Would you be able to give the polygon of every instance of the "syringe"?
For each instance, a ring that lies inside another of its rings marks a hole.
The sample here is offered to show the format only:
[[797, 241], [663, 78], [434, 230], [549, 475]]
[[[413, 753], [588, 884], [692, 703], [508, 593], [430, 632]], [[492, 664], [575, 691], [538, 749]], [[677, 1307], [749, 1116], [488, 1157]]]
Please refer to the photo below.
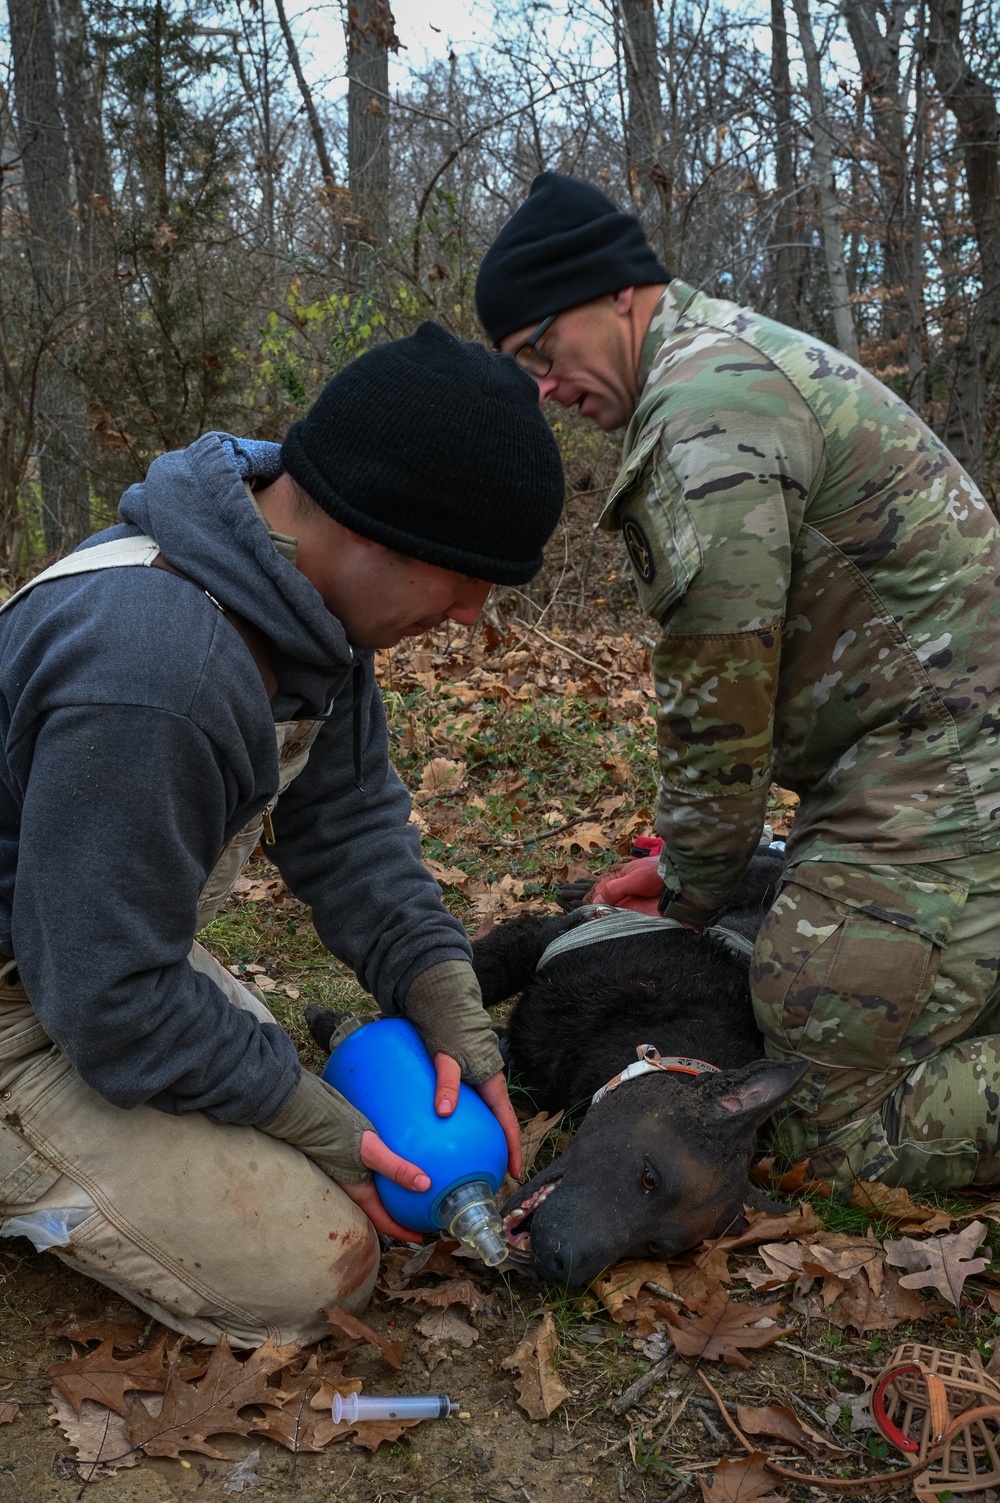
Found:
[[332, 1416], [335, 1423], [360, 1421], [446, 1418], [458, 1411], [458, 1405], [445, 1395], [387, 1396], [364, 1396], [354, 1393], [344, 1396], [338, 1392], [333, 1397]]

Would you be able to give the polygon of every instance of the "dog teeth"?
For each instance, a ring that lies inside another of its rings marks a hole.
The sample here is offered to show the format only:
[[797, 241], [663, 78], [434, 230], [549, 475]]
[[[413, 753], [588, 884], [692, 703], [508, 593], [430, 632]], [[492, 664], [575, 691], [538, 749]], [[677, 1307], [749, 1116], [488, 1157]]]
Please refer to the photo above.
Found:
[[527, 1214], [523, 1206], [515, 1209], [509, 1213], [507, 1220], [512, 1221], [522, 1218]]

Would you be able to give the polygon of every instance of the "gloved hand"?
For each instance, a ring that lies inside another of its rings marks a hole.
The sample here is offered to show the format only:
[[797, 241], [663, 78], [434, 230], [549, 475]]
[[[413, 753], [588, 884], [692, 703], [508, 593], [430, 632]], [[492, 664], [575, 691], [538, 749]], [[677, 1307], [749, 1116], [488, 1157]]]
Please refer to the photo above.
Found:
[[601, 903], [656, 915], [658, 911], [658, 904], [665, 890], [665, 885], [659, 870], [659, 856], [649, 856], [616, 866], [602, 876], [593, 889], [588, 899], [589, 903]]
[[480, 988], [471, 964], [463, 960], [441, 962], [421, 973], [409, 988], [402, 1011], [417, 1028], [433, 1060], [437, 1075], [435, 1109], [440, 1116], [448, 1116], [456, 1109], [459, 1081], [463, 1079], [477, 1090], [501, 1125], [507, 1142], [509, 1172], [516, 1178], [520, 1175], [521, 1159], [520, 1134], [516, 1116], [510, 1103], [497, 1038], [482, 1003]]
[[423, 1170], [398, 1156], [382, 1142], [366, 1117], [356, 1110], [342, 1095], [312, 1073], [304, 1070], [291, 1100], [280, 1115], [267, 1124], [259, 1125], [259, 1130], [286, 1141], [307, 1155], [360, 1206], [377, 1230], [407, 1241], [421, 1241], [421, 1235], [399, 1224], [385, 1211], [368, 1171], [376, 1170], [405, 1188], [422, 1191], [430, 1187], [430, 1179]]

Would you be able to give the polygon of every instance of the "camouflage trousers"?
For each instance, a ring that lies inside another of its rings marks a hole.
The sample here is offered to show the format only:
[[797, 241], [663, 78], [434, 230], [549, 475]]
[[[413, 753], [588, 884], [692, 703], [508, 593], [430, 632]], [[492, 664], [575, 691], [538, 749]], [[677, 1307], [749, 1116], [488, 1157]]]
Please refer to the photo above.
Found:
[[929, 865], [860, 865], [805, 861], [790, 869], [760, 932], [750, 972], [754, 1009], [770, 1057], [807, 1059], [811, 1066], [784, 1106], [773, 1148], [791, 1161], [809, 1160], [812, 1173], [844, 1187], [855, 1179], [878, 1179], [893, 1185], [947, 1189], [1000, 1182], [1000, 854], [992, 853]]

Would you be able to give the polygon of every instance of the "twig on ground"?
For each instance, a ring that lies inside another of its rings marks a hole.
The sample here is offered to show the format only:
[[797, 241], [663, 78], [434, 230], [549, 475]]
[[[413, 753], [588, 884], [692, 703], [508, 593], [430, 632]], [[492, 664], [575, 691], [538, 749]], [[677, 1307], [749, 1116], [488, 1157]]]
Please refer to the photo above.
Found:
[[730, 1415], [724, 1401], [721, 1396], [703, 1371], [699, 1368], [698, 1377], [715, 1401], [726, 1424], [749, 1453], [753, 1453], [758, 1448], [750, 1442]]
[[690, 1408], [714, 1444], [724, 1449], [727, 1440], [710, 1417], [708, 1401], [700, 1401], [692, 1398]]
[[517, 623], [536, 635], [559, 651], [564, 652], [586, 666], [602, 673], [608, 673], [608, 667], [588, 659], [569, 647], [544, 633], [538, 628], [516, 616], [512, 617]]
[[681, 1482], [669, 1493], [663, 1503], [676, 1503], [690, 1487], [695, 1479], [690, 1475], [683, 1478]]
[[551, 838], [569, 829], [587, 819], [593, 817], [592, 811], [586, 811], [573, 817], [563, 824], [535, 835], [516, 840], [493, 840], [476, 842], [477, 848], [484, 849], [493, 849], [498, 848], [509, 849], [518, 848]]
[[640, 1375], [622, 1394], [611, 1400], [610, 1408], [619, 1416], [624, 1414], [637, 1403], [667, 1373], [674, 1359], [674, 1353], [671, 1351], [646, 1372]]
[[855, 1367], [843, 1359], [828, 1358], [818, 1353], [812, 1352], [786, 1339], [782, 1339], [776, 1350], [789, 1350], [803, 1357], [832, 1368], [839, 1368], [867, 1380], [877, 1375], [878, 1370], [866, 1370]]

